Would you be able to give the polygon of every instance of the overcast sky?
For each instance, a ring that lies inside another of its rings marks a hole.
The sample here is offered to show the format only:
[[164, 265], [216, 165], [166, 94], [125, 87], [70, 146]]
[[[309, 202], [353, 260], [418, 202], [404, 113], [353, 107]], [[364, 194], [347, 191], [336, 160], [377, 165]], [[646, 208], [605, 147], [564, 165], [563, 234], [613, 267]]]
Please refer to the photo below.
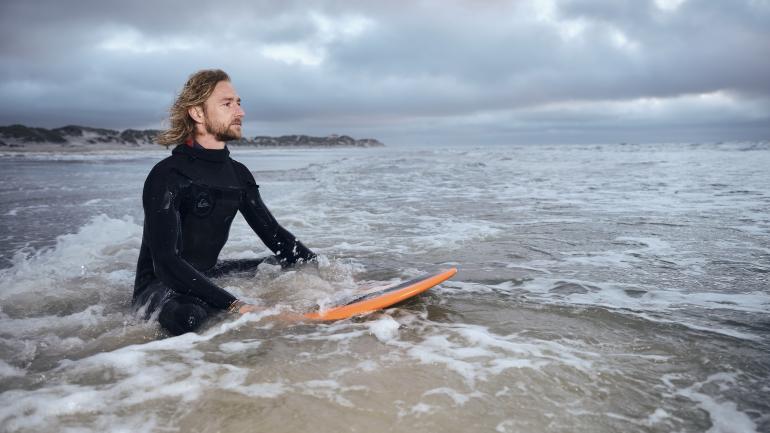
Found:
[[74, 124], [111, 128], [162, 128], [168, 107], [188, 76], [202, 67], [226, 69], [243, 99], [246, 135], [327, 134], [335, 133], [377, 138], [389, 144], [447, 144], [681, 142], [770, 139], [770, 0], [559, 0], [311, 1], [167, 1], [157, 0], [152, 7], [137, 7], [129, 1], [1, 0], [0, 13], [0, 126], [15, 123], [46, 127]]

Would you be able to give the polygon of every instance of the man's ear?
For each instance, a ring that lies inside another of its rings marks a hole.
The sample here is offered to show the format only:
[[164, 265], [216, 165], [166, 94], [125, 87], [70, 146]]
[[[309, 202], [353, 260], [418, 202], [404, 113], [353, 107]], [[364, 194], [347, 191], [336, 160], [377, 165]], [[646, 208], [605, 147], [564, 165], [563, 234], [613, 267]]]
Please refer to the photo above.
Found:
[[189, 116], [197, 123], [204, 123], [204, 116], [202, 108], [199, 106], [189, 107], [188, 112]]

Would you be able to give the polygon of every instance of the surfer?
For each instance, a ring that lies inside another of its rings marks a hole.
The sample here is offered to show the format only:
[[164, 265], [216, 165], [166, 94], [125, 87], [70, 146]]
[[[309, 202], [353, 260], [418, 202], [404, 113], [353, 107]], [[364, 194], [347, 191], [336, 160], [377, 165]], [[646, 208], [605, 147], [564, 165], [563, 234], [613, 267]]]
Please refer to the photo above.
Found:
[[212, 282], [209, 278], [231, 272], [253, 270], [261, 263], [261, 259], [218, 261], [218, 256], [228, 238], [231, 223], [239, 210], [256, 234], [275, 255], [271, 259], [285, 267], [313, 259], [315, 254], [278, 223], [261, 199], [258, 186], [248, 168], [230, 157], [226, 142], [240, 138], [244, 112], [241, 107], [241, 101], [227, 74], [220, 70], [203, 70], [191, 75], [170, 110], [170, 128], [159, 135], [156, 141], [164, 146], [175, 145], [171, 155], [154, 166], [145, 181], [142, 198], [145, 220], [132, 301], [136, 309], [143, 308], [147, 319], [156, 313], [161, 326], [172, 334], [177, 335], [196, 330], [213, 314], [224, 311], [243, 314], [258, 310], [257, 306], [244, 302]]

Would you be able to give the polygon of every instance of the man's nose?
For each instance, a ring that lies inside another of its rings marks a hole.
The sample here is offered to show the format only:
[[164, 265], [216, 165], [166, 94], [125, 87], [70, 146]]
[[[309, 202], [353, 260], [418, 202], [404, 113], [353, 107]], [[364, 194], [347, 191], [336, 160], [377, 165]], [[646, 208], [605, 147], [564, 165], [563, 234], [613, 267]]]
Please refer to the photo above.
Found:
[[239, 104], [237, 107], [236, 116], [239, 117], [243, 117], [245, 116], [245, 112], [241, 106]]

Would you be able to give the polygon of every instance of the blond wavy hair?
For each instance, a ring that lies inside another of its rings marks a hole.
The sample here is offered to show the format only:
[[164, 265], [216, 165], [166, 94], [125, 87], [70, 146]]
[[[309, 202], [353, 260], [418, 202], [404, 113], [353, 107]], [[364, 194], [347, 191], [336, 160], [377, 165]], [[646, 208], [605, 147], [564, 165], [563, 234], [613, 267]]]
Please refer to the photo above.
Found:
[[191, 75], [169, 110], [169, 128], [159, 134], [156, 138], [156, 143], [166, 146], [179, 144], [194, 138], [196, 124], [188, 113], [190, 108], [198, 106], [203, 107], [205, 102], [213, 92], [216, 84], [222, 81], [230, 81], [228, 74], [219, 69], [209, 69], [198, 71]]

